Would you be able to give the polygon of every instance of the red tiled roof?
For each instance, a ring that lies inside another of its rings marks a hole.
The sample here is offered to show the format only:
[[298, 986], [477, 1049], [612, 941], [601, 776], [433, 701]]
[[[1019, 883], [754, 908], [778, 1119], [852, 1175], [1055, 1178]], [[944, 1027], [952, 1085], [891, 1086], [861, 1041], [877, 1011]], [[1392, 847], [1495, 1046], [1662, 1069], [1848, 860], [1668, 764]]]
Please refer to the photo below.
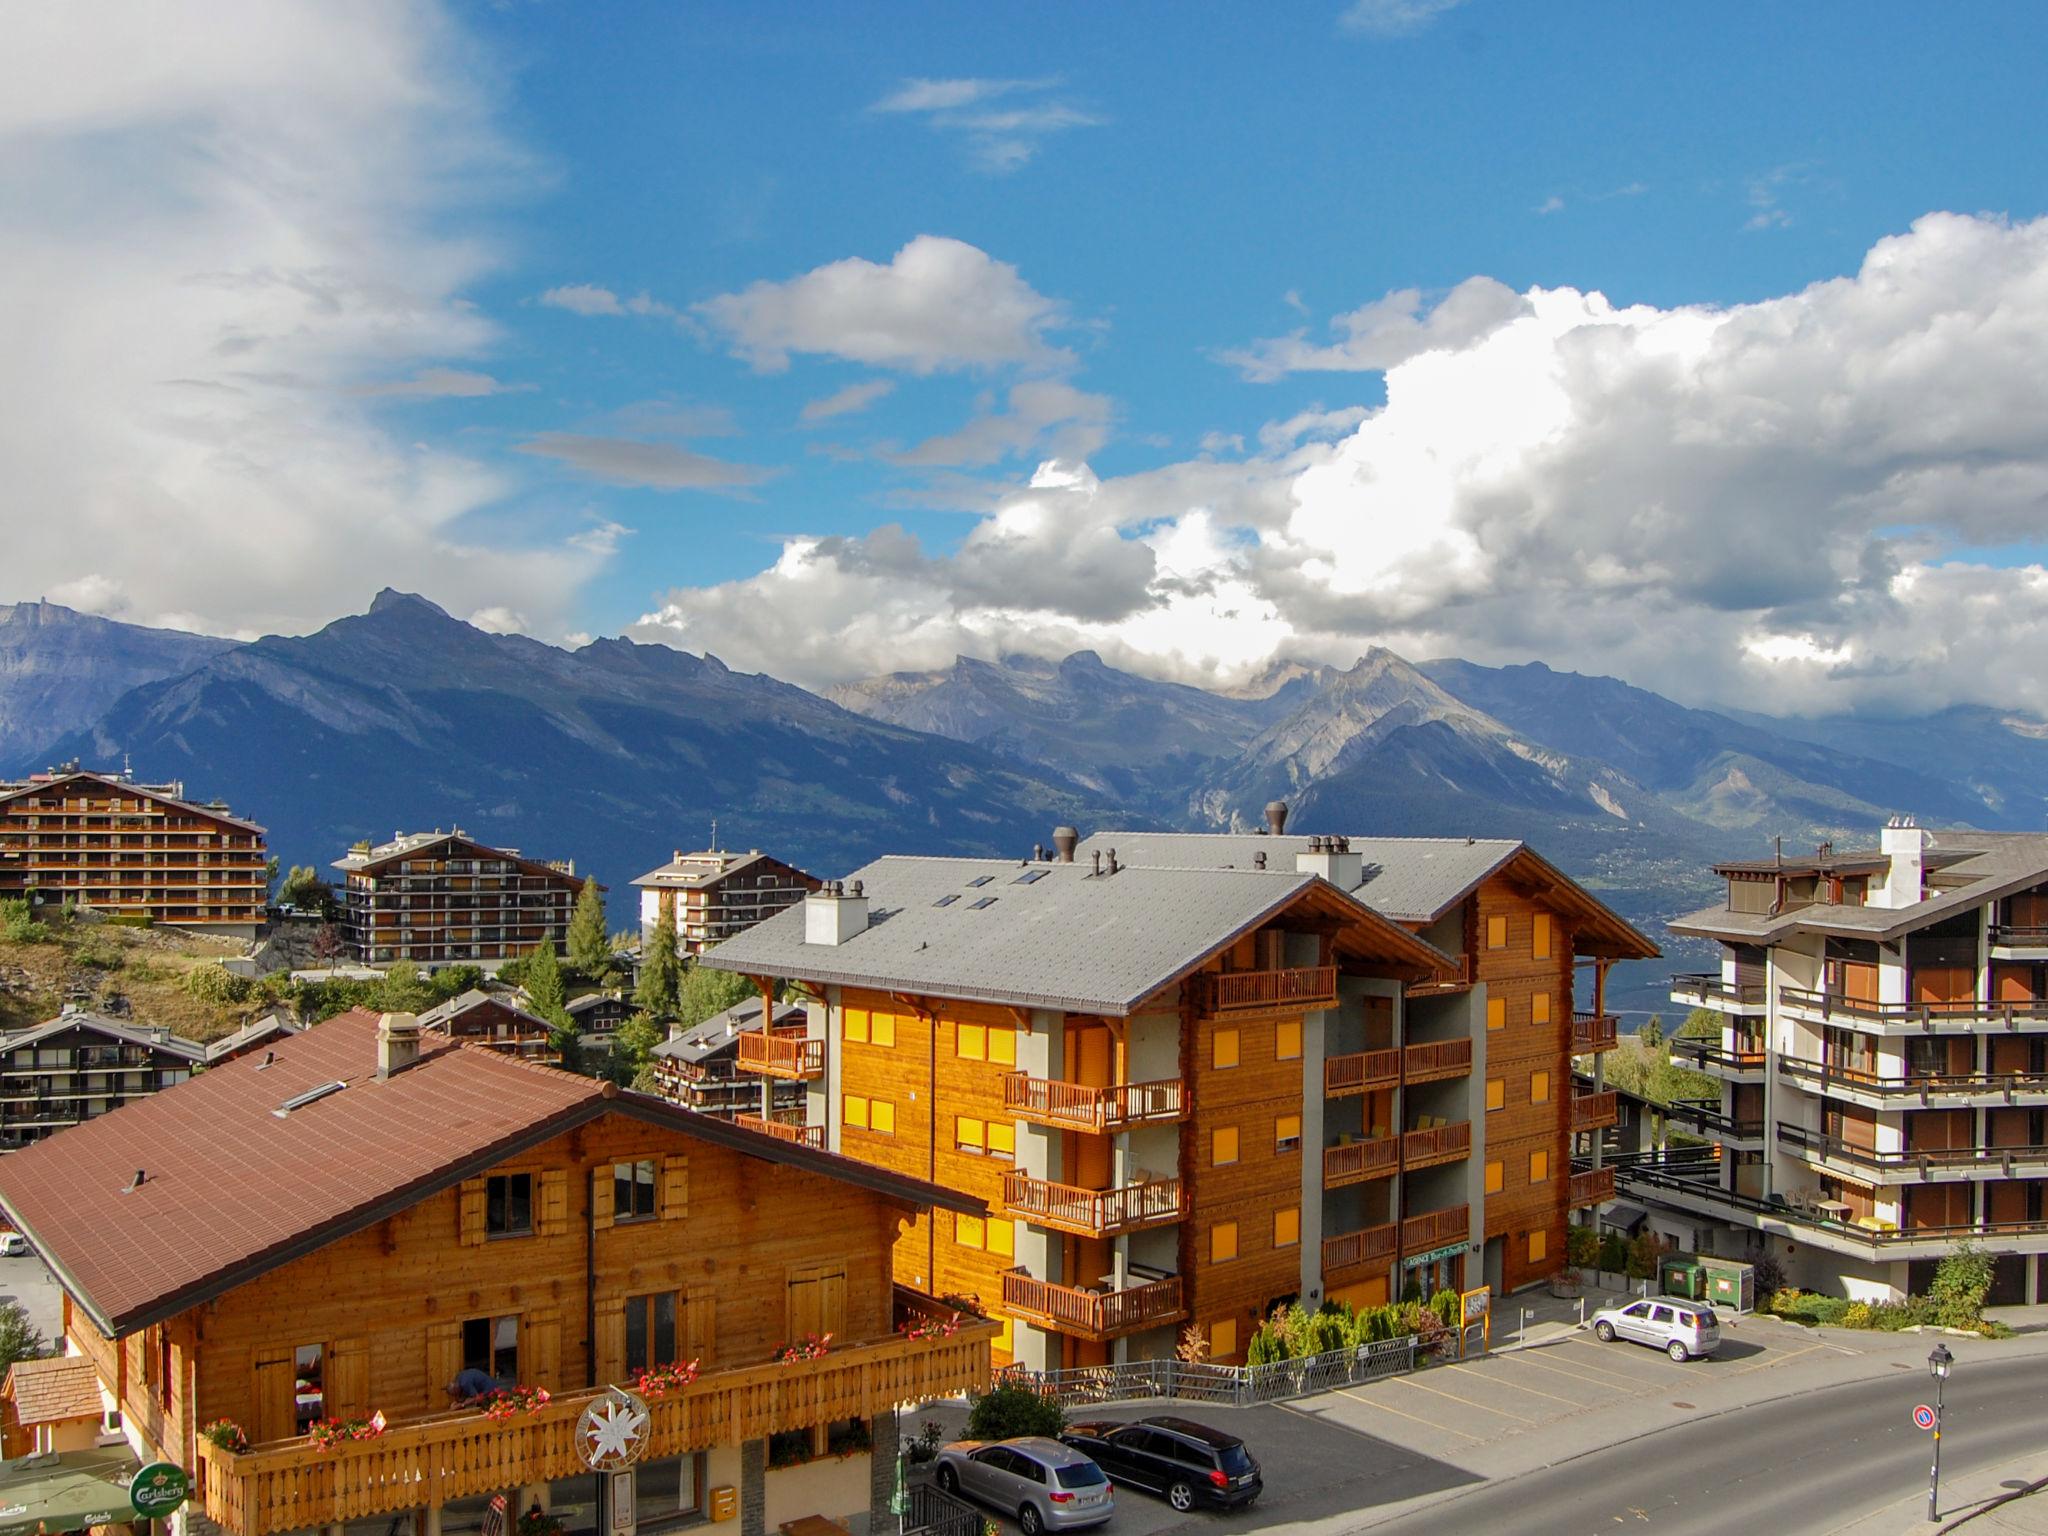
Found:
[[59, 1421], [100, 1416], [103, 1408], [96, 1371], [90, 1359], [82, 1356], [62, 1356], [18, 1361], [9, 1371], [4, 1390], [14, 1400], [17, 1422], [24, 1427]]
[[[0, 1159], [0, 1206], [43, 1254], [74, 1301], [109, 1334], [124, 1334], [170, 1316], [408, 1206], [561, 1131], [612, 1111], [627, 1114], [762, 1158], [810, 1169], [909, 1203], [981, 1211], [984, 1205], [925, 1182], [770, 1138], [572, 1073], [423, 1033], [419, 1061], [381, 1081], [376, 1076], [378, 1016], [356, 1009], [279, 1042], [264, 1055], [246, 1055]], [[337, 1081], [347, 1086], [281, 1116], [275, 1113], [287, 1100]]]

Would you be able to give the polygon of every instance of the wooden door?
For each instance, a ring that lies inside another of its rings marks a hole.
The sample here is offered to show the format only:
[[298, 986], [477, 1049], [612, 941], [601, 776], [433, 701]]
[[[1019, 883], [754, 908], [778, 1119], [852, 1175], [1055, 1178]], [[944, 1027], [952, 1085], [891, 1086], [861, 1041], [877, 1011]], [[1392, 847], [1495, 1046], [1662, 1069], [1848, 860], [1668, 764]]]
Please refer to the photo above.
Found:
[[2028, 1180], [1997, 1180], [1986, 1183], [1986, 1220], [1992, 1223], [2019, 1223], [2029, 1219], [2030, 1191]]
[[1944, 1183], [1908, 1187], [1905, 1192], [1905, 1224], [1909, 1227], [1940, 1227], [1966, 1225], [1972, 1221], [1970, 1202], [1970, 1186], [1966, 1183]]
[[1070, 1081], [1089, 1087], [1112, 1086], [1113, 1055], [1111, 1038], [1106, 1027], [1097, 1025], [1078, 1029], [1071, 1036]]
[[1835, 963], [1839, 966], [1840, 995], [1851, 1000], [1874, 1002], [1878, 999], [1878, 968], [1874, 963], [1843, 961]]
[[2033, 1112], [2025, 1108], [2001, 1108], [1990, 1110], [1987, 1115], [1987, 1145], [1991, 1147], [2025, 1147], [2033, 1144]]
[[1989, 1052], [1989, 1070], [1995, 1073], [2024, 1073], [2032, 1070], [2033, 1042], [2025, 1037], [1993, 1036], [1988, 1040]]
[[287, 1349], [281, 1352], [269, 1351], [260, 1353], [254, 1362], [256, 1415], [252, 1439], [258, 1443], [296, 1436], [295, 1352]]
[[370, 1397], [368, 1341], [362, 1338], [336, 1340], [327, 1350], [324, 1363], [325, 1412], [330, 1416], [343, 1420], [368, 1417]]
[[1950, 1002], [1971, 1000], [1975, 994], [1976, 975], [1972, 968], [1951, 966], [1922, 966], [1912, 972], [1910, 994], [1914, 1002]]
[[1992, 995], [1995, 1000], [2005, 1002], [2022, 1002], [2033, 1001], [2039, 997], [2039, 967], [2028, 965], [2011, 965], [1995, 964], [1992, 968]]
[[1958, 1148], [1972, 1145], [1973, 1112], [1968, 1110], [1922, 1110], [1905, 1115], [1905, 1142], [1908, 1149], [1914, 1151]]

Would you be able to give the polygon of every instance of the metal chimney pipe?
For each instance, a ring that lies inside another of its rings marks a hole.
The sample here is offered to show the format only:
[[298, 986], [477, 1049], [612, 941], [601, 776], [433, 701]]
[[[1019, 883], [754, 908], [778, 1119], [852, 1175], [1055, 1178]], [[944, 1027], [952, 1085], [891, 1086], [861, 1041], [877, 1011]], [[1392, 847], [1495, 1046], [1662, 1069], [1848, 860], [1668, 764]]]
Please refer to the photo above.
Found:
[[1070, 826], [1063, 825], [1055, 828], [1052, 834], [1053, 843], [1058, 855], [1058, 861], [1064, 863], [1073, 863], [1079, 840], [1078, 830]]
[[1285, 801], [1277, 799], [1268, 803], [1264, 809], [1264, 815], [1271, 835], [1277, 836], [1284, 835], [1285, 828], [1289, 813], [1289, 807]]

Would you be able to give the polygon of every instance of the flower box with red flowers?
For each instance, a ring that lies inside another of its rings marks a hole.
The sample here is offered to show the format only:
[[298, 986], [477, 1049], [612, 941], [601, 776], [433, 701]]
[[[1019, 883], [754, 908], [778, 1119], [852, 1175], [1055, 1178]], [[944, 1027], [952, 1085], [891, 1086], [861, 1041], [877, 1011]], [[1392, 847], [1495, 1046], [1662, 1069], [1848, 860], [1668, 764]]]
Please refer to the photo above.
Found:
[[536, 1413], [551, 1401], [551, 1394], [544, 1388], [520, 1385], [492, 1392], [479, 1401], [478, 1406], [481, 1412], [495, 1423], [506, 1423], [521, 1413], [531, 1414]]
[[953, 1337], [957, 1333], [963, 1321], [962, 1315], [956, 1312], [945, 1318], [927, 1315], [921, 1315], [901, 1325], [899, 1331], [909, 1338], [915, 1340], [933, 1340]]
[[691, 1360], [648, 1367], [637, 1373], [633, 1380], [633, 1389], [645, 1398], [660, 1399], [670, 1392], [687, 1386], [696, 1380], [699, 1372], [699, 1361]]
[[365, 1419], [338, 1420], [333, 1418], [315, 1419], [307, 1428], [307, 1437], [315, 1449], [328, 1452], [344, 1442], [379, 1438], [386, 1430], [386, 1420], [381, 1410]]
[[789, 1364], [820, 1359], [829, 1354], [832, 1333], [821, 1334], [806, 1334], [797, 1340], [778, 1346], [773, 1353], [773, 1359], [779, 1364]]

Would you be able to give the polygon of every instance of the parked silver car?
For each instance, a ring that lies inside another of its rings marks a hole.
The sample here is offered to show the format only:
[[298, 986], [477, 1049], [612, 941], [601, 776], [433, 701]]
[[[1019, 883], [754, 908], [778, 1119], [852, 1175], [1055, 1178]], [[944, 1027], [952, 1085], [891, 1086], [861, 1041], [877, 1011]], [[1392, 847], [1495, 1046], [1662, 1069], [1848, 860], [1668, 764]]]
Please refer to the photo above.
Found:
[[1114, 1494], [1108, 1478], [1092, 1458], [1046, 1437], [1021, 1437], [997, 1442], [960, 1441], [943, 1446], [936, 1459], [936, 1479], [944, 1491], [968, 1496], [1016, 1517], [1025, 1536], [1040, 1536], [1040, 1532], [1076, 1530], [1105, 1523], [1114, 1513]]
[[1718, 1317], [1708, 1304], [1676, 1297], [1647, 1298], [1624, 1307], [1601, 1309], [1592, 1318], [1593, 1333], [1605, 1343], [1620, 1338], [1661, 1349], [1677, 1362], [1710, 1355], [1720, 1346]]

